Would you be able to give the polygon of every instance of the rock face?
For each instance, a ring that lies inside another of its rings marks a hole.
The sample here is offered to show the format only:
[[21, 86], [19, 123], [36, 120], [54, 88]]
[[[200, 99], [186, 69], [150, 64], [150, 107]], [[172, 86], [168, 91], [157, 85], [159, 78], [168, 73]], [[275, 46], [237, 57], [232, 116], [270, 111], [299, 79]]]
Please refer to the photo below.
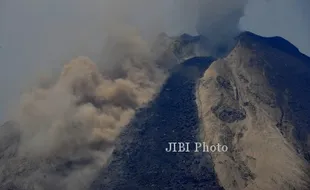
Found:
[[274, 189], [288, 190], [292, 189], [303, 190], [310, 189], [309, 183], [310, 139], [310, 59], [300, 53], [293, 45], [281, 38], [262, 38], [246, 31], [238, 37], [238, 42], [234, 49], [224, 58], [213, 62], [199, 82], [196, 93], [200, 116], [203, 126], [204, 141], [211, 144], [220, 143], [228, 145], [229, 151], [225, 153], [213, 153], [212, 158], [217, 176], [222, 186], [229, 190], [252, 190], [259, 189], [270, 190]]

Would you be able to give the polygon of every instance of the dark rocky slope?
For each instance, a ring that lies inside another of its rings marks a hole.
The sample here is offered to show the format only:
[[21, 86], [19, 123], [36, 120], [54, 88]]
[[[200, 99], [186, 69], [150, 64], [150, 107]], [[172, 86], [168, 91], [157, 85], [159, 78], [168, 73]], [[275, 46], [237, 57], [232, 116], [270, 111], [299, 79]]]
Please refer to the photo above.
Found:
[[164, 151], [169, 142], [194, 142], [198, 141], [199, 127], [198, 113], [195, 101], [195, 89], [197, 80], [208, 66], [212, 60], [211, 58], [197, 57], [189, 60], [177, 67], [162, 88], [161, 92], [157, 97], [147, 108], [140, 110], [128, 127], [121, 136], [119, 144], [113, 154], [111, 162], [107, 168], [98, 176], [91, 189], [115, 189], [113, 190], [146, 189], [203, 189], [214, 190], [222, 189], [218, 184], [209, 155], [206, 153], [168, 153]]

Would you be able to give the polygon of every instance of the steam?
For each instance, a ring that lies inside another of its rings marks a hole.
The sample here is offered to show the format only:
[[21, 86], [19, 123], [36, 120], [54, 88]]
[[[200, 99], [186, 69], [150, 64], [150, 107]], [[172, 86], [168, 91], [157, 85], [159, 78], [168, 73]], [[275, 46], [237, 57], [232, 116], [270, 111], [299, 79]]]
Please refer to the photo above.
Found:
[[197, 32], [207, 37], [211, 46], [219, 47], [220, 46], [225, 46], [229, 44], [238, 33], [240, 33], [239, 24], [239, 20], [244, 14], [244, 9], [248, 1], [249, 0], [236, 0], [232, 1], [222, 0], [199, 0], [199, 13], [197, 28]]

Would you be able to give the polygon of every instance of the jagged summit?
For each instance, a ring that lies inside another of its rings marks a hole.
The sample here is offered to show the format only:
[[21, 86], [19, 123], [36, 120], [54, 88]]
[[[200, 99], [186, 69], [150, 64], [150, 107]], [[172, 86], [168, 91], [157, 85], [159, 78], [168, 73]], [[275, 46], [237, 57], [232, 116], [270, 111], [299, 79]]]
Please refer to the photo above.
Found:
[[285, 39], [281, 37], [277, 36], [271, 37], [264, 37], [260, 36], [248, 31], [246, 31], [241, 33], [235, 38], [236, 40], [249, 45], [252, 43], [258, 42], [261, 44], [262, 44], [275, 48], [291, 55], [293, 55], [301, 58], [310, 60], [310, 58], [300, 52], [298, 48], [291, 43]]

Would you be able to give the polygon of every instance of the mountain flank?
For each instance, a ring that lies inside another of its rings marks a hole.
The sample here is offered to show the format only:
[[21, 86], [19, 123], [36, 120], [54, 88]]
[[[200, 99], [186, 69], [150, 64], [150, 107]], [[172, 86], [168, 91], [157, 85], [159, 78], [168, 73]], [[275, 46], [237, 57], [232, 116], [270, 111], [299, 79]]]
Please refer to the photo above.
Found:
[[280, 37], [264, 38], [248, 32], [244, 32], [238, 38], [238, 42], [235, 47], [227, 56], [212, 63], [200, 80], [196, 92], [198, 105], [203, 126], [203, 131], [204, 140], [210, 143], [220, 142], [229, 146], [230, 152], [212, 154], [212, 158], [218, 178], [225, 189], [237, 190], [244, 189], [252, 190], [259, 189], [269, 190], [273, 189], [290, 190], [294, 189], [305, 190], [310, 188], [309, 183], [310, 119], [310, 59], [298, 51], [295, 47]]

